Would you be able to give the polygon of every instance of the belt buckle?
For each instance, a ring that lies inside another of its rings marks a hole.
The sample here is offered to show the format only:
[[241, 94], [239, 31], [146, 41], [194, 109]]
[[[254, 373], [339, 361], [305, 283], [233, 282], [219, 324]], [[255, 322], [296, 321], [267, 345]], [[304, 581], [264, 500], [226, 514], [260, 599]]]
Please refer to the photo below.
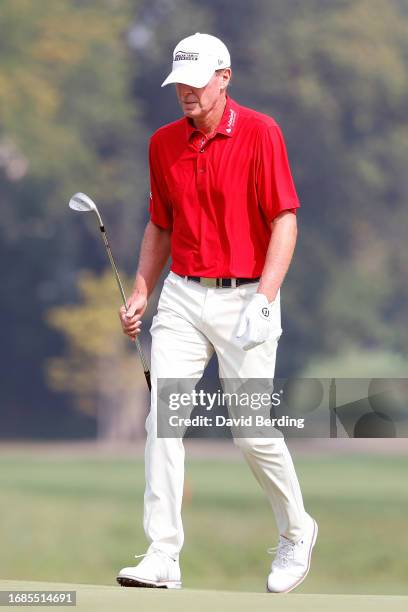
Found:
[[200, 284], [204, 287], [209, 288], [213, 288], [217, 287], [217, 278], [212, 278], [200, 277]]

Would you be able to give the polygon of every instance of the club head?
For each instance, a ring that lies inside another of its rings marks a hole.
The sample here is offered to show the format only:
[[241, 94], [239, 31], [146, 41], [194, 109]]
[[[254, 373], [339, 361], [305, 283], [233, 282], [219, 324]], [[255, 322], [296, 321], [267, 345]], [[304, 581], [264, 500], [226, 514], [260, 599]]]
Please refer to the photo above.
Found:
[[84, 193], [78, 192], [72, 196], [69, 202], [69, 207], [76, 211], [83, 212], [87, 212], [92, 211], [96, 212], [97, 210], [95, 203]]

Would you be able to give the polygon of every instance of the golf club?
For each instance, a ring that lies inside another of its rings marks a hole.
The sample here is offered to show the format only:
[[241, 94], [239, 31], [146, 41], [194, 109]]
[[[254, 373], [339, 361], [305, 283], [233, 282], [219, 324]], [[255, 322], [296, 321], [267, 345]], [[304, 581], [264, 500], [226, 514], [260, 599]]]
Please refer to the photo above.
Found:
[[[127, 300], [113, 257], [103, 222], [101, 216], [95, 203], [86, 194], [79, 192], [72, 196], [69, 202], [69, 207], [73, 210], [80, 212], [87, 212], [92, 211], [96, 214], [105, 246], [110, 262], [115, 275], [116, 281], [120, 291], [124, 306], [127, 311]], [[135, 340], [135, 344], [143, 367], [144, 373], [149, 390], [151, 392], [151, 384], [150, 371], [138, 338], [136, 335]]]

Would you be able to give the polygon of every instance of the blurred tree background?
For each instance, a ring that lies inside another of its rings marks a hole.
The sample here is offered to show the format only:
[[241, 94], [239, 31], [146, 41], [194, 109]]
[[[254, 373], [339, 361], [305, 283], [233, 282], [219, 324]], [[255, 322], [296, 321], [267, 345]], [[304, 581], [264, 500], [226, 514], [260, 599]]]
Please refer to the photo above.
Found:
[[[160, 89], [160, 84], [170, 67], [172, 49], [180, 38], [197, 31], [214, 33], [224, 39], [232, 55], [233, 78], [230, 94], [240, 103], [274, 116], [283, 129], [301, 203], [299, 240], [294, 261], [282, 291], [284, 328], [278, 358], [278, 375], [377, 376], [403, 376], [407, 358], [408, 251], [405, 246], [408, 223], [408, 120], [408, 0], [209, 0], [45, 0], [2, 0], [0, 7], [0, 228], [1, 304], [1, 438], [67, 438], [100, 435], [98, 412], [129, 410], [133, 393], [147, 403], [141, 369], [130, 342], [123, 342], [116, 312], [120, 301], [93, 218], [75, 216], [66, 205], [75, 191], [85, 191], [100, 204], [118, 263], [131, 283], [147, 213], [148, 181], [146, 155], [149, 135], [159, 126], [180, 116], [172, 87]], [[157, 294], [144, 323], [143, 342], [149, 349], [148, 329]], [[100, 346], [109, 346], [108, 354], [100, 355]], [[103, 376], [104, 392], [97, 385]]]

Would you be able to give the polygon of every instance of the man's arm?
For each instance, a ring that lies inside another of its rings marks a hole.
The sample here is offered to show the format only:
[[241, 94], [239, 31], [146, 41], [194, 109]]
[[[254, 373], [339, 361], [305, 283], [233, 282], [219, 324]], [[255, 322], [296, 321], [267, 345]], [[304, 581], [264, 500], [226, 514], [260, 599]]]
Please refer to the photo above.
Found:
[[147, 300], [151, 294], [170, 255], [171, 239], [171, 230], [163, 229], [149, 221], [144, 232], [139, 259], [139, 263], [136, 274], [133, 291], [127, 302], [127, 311], [123, 305], [120, 309], [119, 315], [124, 333], [133, 339], [140, 332], [141, 318], [146, 310]]
[[283, 281], [291, 262], [295, 247], [297, 235], [297, 222], [296, 215], [290, 211], [282, 211], [272, 222], [272, 231], [265, 262], [258, 289], [258, 293], [266, 295], [269, 303], [274, 301]]
[[133, 293], [142, 293], [148, 298], [151, 294], [170, 255], [171, 241], [171, 230], [163, 229], [149, 221], [145, 230], [142, 242], [138, 268], [136, 274]]

